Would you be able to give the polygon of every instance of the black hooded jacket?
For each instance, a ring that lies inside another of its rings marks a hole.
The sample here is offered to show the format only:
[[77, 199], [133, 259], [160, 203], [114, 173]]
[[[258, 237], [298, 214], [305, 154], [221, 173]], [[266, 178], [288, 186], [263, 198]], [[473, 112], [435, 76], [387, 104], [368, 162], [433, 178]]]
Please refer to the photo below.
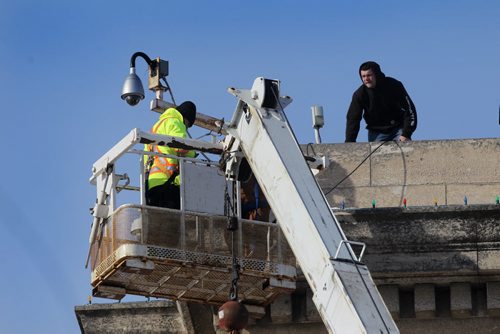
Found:
[[[361, 119], [364, 118], [367, 125], [367, 129], [383, 133], [388, 133], [401, 128], [403, 136], [410, 138], [417, 126], [417, 115], [415, 107], [412, 101], [401, 82], [391, 77], [386, 77], [377, 64], [372, 61], [372, 70], [374, 71], [376, 79], [376, 84], [374, 88], [368, 88], [363, 84], [354, 92], [350, 106], [347, 113], [346, 136], [345, 142], [355, 142], [357, 138], [360, 126]], [[359, 72], [361, 78], [361, 68], [365, 64], [362, 64]]]

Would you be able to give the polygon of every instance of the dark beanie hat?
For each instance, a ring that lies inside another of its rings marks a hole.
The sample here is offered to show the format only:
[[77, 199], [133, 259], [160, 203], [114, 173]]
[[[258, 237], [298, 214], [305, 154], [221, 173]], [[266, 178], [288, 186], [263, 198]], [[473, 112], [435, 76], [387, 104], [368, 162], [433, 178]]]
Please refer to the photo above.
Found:
[[191, 127], [194, 123], [196, 118], [196, 106], [193, 102], [189, 101], [185, 101], [176, 108], [182, 115], [184, 118], [188, 120]]

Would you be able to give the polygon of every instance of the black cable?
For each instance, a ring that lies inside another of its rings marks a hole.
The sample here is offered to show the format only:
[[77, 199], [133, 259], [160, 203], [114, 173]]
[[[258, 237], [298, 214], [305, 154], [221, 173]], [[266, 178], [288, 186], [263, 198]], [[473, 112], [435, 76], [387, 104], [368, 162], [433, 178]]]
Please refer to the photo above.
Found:
[[[200, 154], [209, 162], [213, 162], [205, 153], [200, 151]], [[192, 135], [190, 134], [189, 130], [186, 129], [186, 133], [187, 133], [189, 138], [192, 139], [193, 139]]]
[[309, 152], [309, 147], [310, 147], [314, 156], [316, 156], [316, 155], [315, 151], [313, 147], [313, 143], [308, 143], [306, 146], [306, 155], [310, 156], [309, 155], [308, 150]]
[[212, 134], [212, 130], [209, 131], [209, 132], [196, 138], [194, 138], [198, 140], [203, 138]]
[[384, 141], [378, 146], [368, 155], [362, 160], [359, 165], [341, 180], [332, 188], [323, 194], [325, 195], [325, 196], [335, 189], [343, 182], [355, 172], [366, 160], [382, 146], [386, 144], [386, 143], [390, 141]]
[[131, 57], [130, 63], [130, 67], [133, 68], [135, 68], [135, 64], [136, 58], [140, 56], [141, 57], [147, 62], [148, 66], [150, 66], [152, 62], [152, 61], [145, 53], [141, 52], [135, 52]]
[[175, 99], [174, 98], [173, 93], [166, 79], [166, 77], [162, 77], [161, 80], [162, 78], [165, 84], [167, 89], [166, 89], [169, 93], [171, 98], [174, 105], [176, 105]]
[[405, 192], [405, 189], [407, 185], [407, 172], [406, 161], [404, 153], [402, 148], [399, 144], [398, 140], [395, 140], [396, 144], [400, 150], [402, 158], [403, 164], [403, 174], [404, 172], [403, 181], [403, 186], [401, 194], [399, 206], [401, 207], [402, 206]]

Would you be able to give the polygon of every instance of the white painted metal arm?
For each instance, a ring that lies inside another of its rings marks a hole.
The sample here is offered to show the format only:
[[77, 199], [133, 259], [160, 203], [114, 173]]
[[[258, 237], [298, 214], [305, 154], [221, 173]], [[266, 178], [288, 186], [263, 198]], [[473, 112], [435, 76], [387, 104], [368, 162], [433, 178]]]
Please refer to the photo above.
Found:
[[136, 127], [98, 160], [94, 164], [92, 170], [92, 175], [89, 181], [94, 184], [97, 177], [105, 171], [108, 165], [112, 165], [123, 155], [128, 152], [137, 144], [151, 144], [198, 151], [219, 154], [222, 152], [222, 143], [211, 143], [194, 139], [160, 135], [142, 131]]
[[[327, 328], [330, 333], [399, 333], [397, 328], [382, 300], [366, 266], [358, 262], [342, 230], [306, 162], [283, 111], [284, 105], [290, 102], [290, 98], [276, 98], [279, 94], [279, 82], [261, 78], [257, 78], [251, 90], [230, 90], [239, 100], [233, 119], [227, 128], [228, 135], [225, 141], [227, 175], [234, 176], [239, 157], [237, 153], [241, 151], [247, 160], [273, 211], [287, 239], [314, 294], [313, 299]], [[275, 95], [274, 101], [270, 94]]]

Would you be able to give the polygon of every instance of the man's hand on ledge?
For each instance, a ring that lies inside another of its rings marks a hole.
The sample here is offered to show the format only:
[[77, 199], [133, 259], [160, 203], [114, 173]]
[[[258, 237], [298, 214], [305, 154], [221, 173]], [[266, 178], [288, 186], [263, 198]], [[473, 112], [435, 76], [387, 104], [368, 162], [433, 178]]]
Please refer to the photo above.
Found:
[[410, 141], [411, 139], [401, 135], [399, 138], [399, 141], [403, 141], [401, 142], [406, 141]]

